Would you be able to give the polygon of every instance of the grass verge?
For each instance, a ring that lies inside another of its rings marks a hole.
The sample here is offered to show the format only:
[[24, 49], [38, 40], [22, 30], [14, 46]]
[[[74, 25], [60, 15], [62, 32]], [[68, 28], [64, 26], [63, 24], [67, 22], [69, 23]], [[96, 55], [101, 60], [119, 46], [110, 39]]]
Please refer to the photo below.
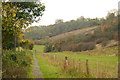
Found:
[[42, 71], [42, 76], [45, 78], [63, 78], [70, 77], [68, 75], [62, 72], [59, 66], [55, 67], [57, 66], [52, 65], [43, 57], [39, 54], [37, 52], [36, 57], [38, 61], [38, 65], [40, 66], [41, 73]]

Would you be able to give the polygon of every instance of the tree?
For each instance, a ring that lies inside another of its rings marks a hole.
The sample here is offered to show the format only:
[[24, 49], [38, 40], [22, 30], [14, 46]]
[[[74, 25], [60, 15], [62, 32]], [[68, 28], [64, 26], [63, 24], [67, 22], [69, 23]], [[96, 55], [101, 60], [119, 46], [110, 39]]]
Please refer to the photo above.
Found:
[[63, 23], [63, 19], [57, 19], [55, 22], [55, 24]]
[[28, 27], [28, 25], [29, 25], [34, 22], [37, 21], [35, 22], [39, 21], [41, 16], [43, 15], [43, 11], [45, 10], [45, 6], [42, 3], [38, 2], [23, 2], [25, 3], [21, 2], [3, 2], [2, 4], [3, 8], [2, 13], [2, 37], [3, 41], [2, 43], [3, 49], [10, 49], [15, 48], [17, 43], [20, 43], [18, 42], [19, 38], [19, 37], [22, 33], [22, 29]]

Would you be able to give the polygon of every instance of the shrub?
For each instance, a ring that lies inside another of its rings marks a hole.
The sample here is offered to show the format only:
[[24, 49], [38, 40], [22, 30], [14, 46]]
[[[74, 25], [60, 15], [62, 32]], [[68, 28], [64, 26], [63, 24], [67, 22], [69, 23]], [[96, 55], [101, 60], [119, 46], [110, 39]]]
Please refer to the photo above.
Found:
[[50, 44], [46, 44], [45, 47], [44, 52], [51, 52], [52, 50], [52, 44], [48, 43]]
[[106, 46], [108, 42], [109, 41], [104, 41], [100, 44], [102, 44], [102, 46]]
[[80, 51], [91, 50], [95, 48], [95, 43], [91, 42], [87, 43], [80, 43], [75, 45], [73, 49], [72, 47], [72, 51]]
[[95, 42], [97, 44], [101, 43], [102, 41], [103, 43], [103, 38], [98, 38], [100, 39], [96, 39]]
[[27, 75], [29, 74], [27, 74], [29, 70], [29, 68], [32, 62], [32, 53], [23, 51], [19, 52], [7, 51], [3, 51], [2, 60], [2, 70], [3, 72], [2, 77], [5, 78], [27, 78]]
[[64, 51], [80, 51], [91, 50], [95, 48], [95, 43], [91, 42], [87, 42], [89, 43], [81, 43], [75, 44], [75, 43], [67, 45], [62, 46], [61, 50]]
[[33, 41], [29, 40], [23, 40], [20, 42], [20, 46], [24, 49], [28, 49], [32, 50], [33, 49], [33, 45], [34, 45]]

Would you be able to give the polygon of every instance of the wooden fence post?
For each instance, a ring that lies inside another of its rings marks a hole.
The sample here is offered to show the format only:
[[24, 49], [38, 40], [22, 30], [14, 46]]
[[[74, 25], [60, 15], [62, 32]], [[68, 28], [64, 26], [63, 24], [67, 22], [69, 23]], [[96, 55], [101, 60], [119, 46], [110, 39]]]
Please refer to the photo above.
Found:
[[65, 60], [64, 68], [65, 70], [68, 65], [68, 57], [66, 55]]
[[88, 75], [89, 75], [89, 71], [88, 64], [88, 59], [86, 59], [86, 70]]

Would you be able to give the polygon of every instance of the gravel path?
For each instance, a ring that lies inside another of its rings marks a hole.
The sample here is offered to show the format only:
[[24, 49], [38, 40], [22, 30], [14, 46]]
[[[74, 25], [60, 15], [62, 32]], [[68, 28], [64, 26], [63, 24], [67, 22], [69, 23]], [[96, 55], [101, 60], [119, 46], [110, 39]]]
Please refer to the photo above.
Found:
[[35, 78], [42, 78], [41, 73], [39, 67], [38, 62], [35, 56], [35, 54], [33, 55], [34, 61], [34, 65], [33, 69]]

